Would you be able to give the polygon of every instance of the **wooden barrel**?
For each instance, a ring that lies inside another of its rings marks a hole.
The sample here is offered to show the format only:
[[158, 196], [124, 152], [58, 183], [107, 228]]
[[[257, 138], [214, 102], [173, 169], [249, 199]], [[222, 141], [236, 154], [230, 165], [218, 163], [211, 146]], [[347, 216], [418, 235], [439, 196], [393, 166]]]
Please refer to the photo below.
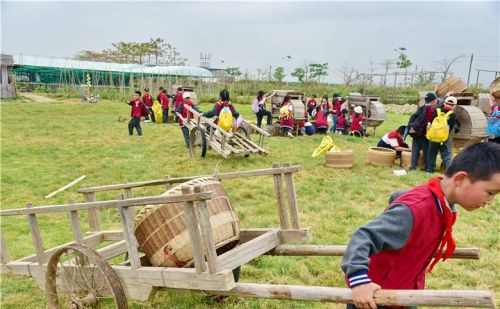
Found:
[[[411, 159], [412, 153], [410, 152], [402, 152], [402, 154], [400, 160], [400, 166], [404, 168], [410, 168], [411, 166]], [[417, 168], [420, 169], [424, 169], [425, 165], [423, 153], [423, 151], [420, 151], [419, 157], [417, 163]]]
[[478, 96], [477, 103], [477, 107], [482, 110], [485, 115], [485, 116], [489, 117], [491, 114], [491, 109], [489, 99], [490, 94], [486, 93], [480, 93]]
[[487, 121], [486, 117], [481, 109], [475, 106], [457, 105], [455, 109], [456, 117], [456, 122], [454, 132], [456, 136], [479, 136], [484, 135], [486, 131]]
[[305, 117], [305, 107], [302, 101], [296, 100], [292, 100], [291, 102], [292, 104], [294, 119], [304, 119]]
[[466, 90], [467, 89], [467, 85], [462, 79], [457, 76], [451, 76], [442, 83], [436, 88], [436, 93], [438, 97], [442, 97], [446, 95], [449, 91], [453, 91], [454, 95], [462, 92]]
[[396, 158], [396, 153], [397, 152], [392, 149], [385, 148], [381, 147], [370, 147], [368, 150], [368, 154], [367, 158], [369, 163], [374, 165], [381, 166], [393, 166]]
[[[170, 204], [151, 205], [145, 206], [137, 215], [135, 221], [135, 235], [141, 250], [154, 266], [175, 267], [189, 266], [192, 262], [193, 258], [192, 246], [188, 232], [182, 203], [168, 203]], [[167, 191], [162, 195], [181, 195], [181, 187], [186, 185], [191, 186], [200, 185], [203, 192], [214, 192], [214, 197], [207, 201], [213, 237], [216, 248], [232, 248], [239, 239], [239, 220], [234, 209], [230, 203], [224, 189], [219, 181], [211, 177], [201, 177], [182, 184]]]
[[376, 127], [382, 124], [386, 119], [385, 106], [381, 102], [377, 101], [370, 101], [369, 104], [369, 109], [367, 112], [367, 126], [370, 127]]
[[351, 168], [354, 164], [354, 154], [352, 150], [344, 150], [340, 151], [329, 151], [325, 153], [325, 166], [327, 167], [338, 168]]

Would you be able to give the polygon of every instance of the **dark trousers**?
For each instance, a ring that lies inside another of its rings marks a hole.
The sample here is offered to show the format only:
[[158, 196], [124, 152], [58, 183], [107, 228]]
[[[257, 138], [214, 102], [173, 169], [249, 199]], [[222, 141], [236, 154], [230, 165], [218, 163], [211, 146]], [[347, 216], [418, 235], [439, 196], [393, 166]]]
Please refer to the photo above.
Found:
[[267, 116], [267, 125], [270, 125], [272, 122], [272, 116], [271, 112], [263, 109], [260, 109], [259, 112], [256, 113], [257, 119], [257, 127], [261, 127], [262, 120], [264, 116]]
[[280, 133], [281, 136], [285, 136], [289, 133], [292, 133], [293, 135], [293, 129], [289, 127], [281, 127], [281, 133], [280, 131], [281, 135]]
[[[153, 111], [152, 108], [153, 107], [149, 107], [147, 108], [150, 113], [152, 122], [156, 122], [155, 120], [155, 116]], [[145, 118], [145, 120], [149, 120], [149, 115], [146, 115]]]
[[429, 143], [428, 151], [427, 155], [428, 163], [426, 171], [430, 173], [434, 172], [436, 166], [436, 162], [438, 151], [444, 164], [445, 170], [451, 162], [452, 158], [452, 138], [448, 138], [443, 144], [432, 142]]
[[168, 110], [169, 112], [168, 108], [166, 109], [162, 109], [163, 113], [163, 123], [168, 123]]
[[182, 126], [181, 128], [185, 142], [187, 147], [189, 147], [189, 129], [186, 127]]
[[422, 150], [424, 159], [425, 169], [426, 171], [428, 168], [428, 154], [429, 142], [425, 136], [421, 136], [423, 137], [413, 137], [412, 145], [411, 164], [410, 169], [416, 169], [419, 155], [421, 150]]
[[329, 132], [334, 132], [336, 131], [336, 127], [338, 120], [338, 115], [333, 114], [332, 117], [333, 123], [332, 128], [331, 126]]
[[317, 127], [316, 129], [316, 133], [319, 134], [323, 134], [325, 135], [327, 133], [328, 127]]
[[134, 127], [136, 129], [139, 136], [143, 135], [142, 134], [142, 129], [140, 123], [140, 117], [131, 117], [131, 118], [128, 124], [129, 135], [133, 135], [133, 131]]

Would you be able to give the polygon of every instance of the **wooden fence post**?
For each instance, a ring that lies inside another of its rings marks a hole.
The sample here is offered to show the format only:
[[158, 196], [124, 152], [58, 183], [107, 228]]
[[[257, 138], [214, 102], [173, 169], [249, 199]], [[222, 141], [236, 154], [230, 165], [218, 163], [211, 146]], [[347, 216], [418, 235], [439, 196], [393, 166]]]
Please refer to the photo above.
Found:
[[[45, 263], [45, 253], [43, 248], [42, 241], [39, 228], [37, 221], [36, 215], [34, 214], [27, 214], [30, 227], [33, 245], [34, 245], [36, 253], [38, 263], [41, 265]], [[32, 208], [33, 207], [32, 203], [28, 203], [26, 207], [28, 208]]]
[[[127, 249], [131, 266], [134, 269], [141, 267], [141, 265], [138, 250], [137, 251], [138, 244], [134, 234], [133, 227], [133, 217], [130, 212], [129, 207], [120, 207], [119, 211], [123, 227], [124, 236], [126, 241]], [[120, 193], [118, 199], [125, 200], [125, 197], [123, 193]]]
[[[100, 213], [98, 209], [89, 209], [88, 212], [88, 217], [90, 229], [93, 232], [97, 232], [101, 231], [102, 227], [101, 226]], [[95, 192], [87, 192], [85, 193], [84, 194], [84, 198], [86, 202], [94, 202], [96, 201]], [[89, 184], [86, 186], [88, 188], [92, 186]]]
[[[83, 237], [81, 230], [80, 222], [79, 220], [78, 213], [76, 210], [72, 210], [71, 212], [70, 210], [70, 218], [72, 226], [72, 230], [75, 238], [75, 241], [79, 244], [84, 244]], [[68, 200], [68, 205], [74, 204], [74, 200]]]
[[[286, 185], [288, 196], [288, 202], [292, 221], [292, 225], [294, 229], [299, 229], [300, 227], [298, 213], [297, 205], [296, 194], [293, 177], [292, 173], [284, 173]], [[282, 166], [286, 167], [290, 167], [291, 165], [290, 163], [286, 163]]]
[[166, 182], [165, 185], [165, 190], [168, 191], [171, 187], [171, 183], [170, 185], [169, 180], [172, 178], [170, 177], [172, 176], [168, 175], [166, 176], [165, 177]]
[[[186, 217], [188, 231], [191, 241], [192, 239], [193, 253], [194, 259], [196, 272], [200, 273], [206, 271], [207, 267], [203, 255], [203, 250], [200, 232], [198, 222], [194, 208], [194, 202], [184, 202], [184, 213]], [[182, 195], [192, 194], [192, 188], [187, 186], [182, 186]]]
[[[217, 255], [213, 238], [211, 225], [208, 210], [208, 206], [206, 201], [199, 201], [194, 203], [195, 205], [199, 221], [201, 233], [204, 241], [204, 247], [206, 252], [206, 256], [208, 264], [208, 268], [210, 273], [216, 273], [218, 270], [218, 266]], [[194, 186], [194, 193], [202, 193], [202, 186]]]
[[5, 241], [3, 235], [3, 234], [0, 230], [0, 248], [1, 264], [6, 264], [10, 262], [11, 260], [6, 247]]
[[[280, 222], [281, 229], [289, 229], [289, 223], [284, 198], [284, 194], [282, 176], [281, 174], [276, 174], [273, 176], [274, 180], [274, 185], [278, 206], [278, 207]], [[274, 162], [273, 167], [274, 168], [279, 168], [280, 166], [279, 164], [275, 163]]]

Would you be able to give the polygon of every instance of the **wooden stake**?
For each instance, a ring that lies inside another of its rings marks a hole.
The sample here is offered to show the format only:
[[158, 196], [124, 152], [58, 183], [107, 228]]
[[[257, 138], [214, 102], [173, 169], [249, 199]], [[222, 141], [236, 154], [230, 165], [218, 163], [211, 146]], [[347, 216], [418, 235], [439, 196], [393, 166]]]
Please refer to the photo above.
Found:
[[[272, 177], [274, 177], [274, 184], [278, 207], [280, 221], [280, 225], [282, 229], [288, 229], [289, 227], [288, 215], [287, 214], [284, 198], [284, 194], [282, 176], [281, 174], [276, 174]], [[274, 168], [280, 168], [279, 164], [275, 163], [274, 162], [273, 167]]]
[[80, 177], [71, 182], [57, 190], [52, 192], [44, 197], [44, 199], [47, 199], [52, 197], [58, 193], [59, 193], [73, 186], [79, 182], [86, 178], [86, 176], [84, 175]]
[[[76, 243], [81, 244], [83, 244], [83, 236], [81, 231], [80, 220], [79, 222], [78, 212], [75, 210], [69, 212], [70, 214], [70, 218], [72, 226], [72, 228]], [[74, 200], [69, 200], [67, 205], [71, 205], [74, 204]]]
[[[202, 250], [203, 250], [201, 238], [198, 221], [196, 214], [194, 210], [194, 202], [184, 202], [184, 213], [186, 217], [188, 232], [192, 243], [193, 249], [193, 253], [196, 271], [197, 273], [206, 272], [207, 268], [203, 255]], [[192, 188], [187, 186], [183, 186], [181, 190], [183, 195], [192, 193]]]
[[[214, 242], [212, 233], [212, 229], [210, 220], [206, 201], [201, 201], [199, 202], [195, 202], [196, 209], [201, 231], [201, 235], [204, 241], [204, 247], [206, 252], [206, 256], [208, 264], [208, 268], [210, 273], [216, 273], [218, 270], [218, 266], [217, 255]], [[202, 186], [194, 186], [194, 193], [202, 193]]]
[[[89, 209], [88, 212], [88, 217], [90, 229], [93, 232], [97, 232], [102, 230], [101, 226], [100, 213], [98, 209]], [[84, 200], [87, 202], [95, 202], [96, 200], [95, 192], [84, 192]], [[91, 184], [87, 184], [86, 189], [90, 188]]]
[[10, 262], [11, 260], [9, 255], [8, 252], [3, 235], [0, 230], [0, 248], [1, 264], [6, 264]]
[[[33, 244], [35, 248], [38, 263], [40, 265], [44, 264], [46, 260], [45, 257], [45, 253], [43, 248], [42, 241], [39, 228], [37, 221], [36, 215], [34, 214], [28, 214], [28, 219], [30, 227], [32, 239]], [[28, 203], [26, 207], [28, 208], [32, 208], [33, 207], [32, 203]]]
[[[132, 217], [128, 207], [121, 207], [119, 210], [122, 223], [123, 227], [124, 234], [127, 246], [127, 249], [131, 266], [134, 270], [142, 266], [141, 265], [138, 250], [137, 251], [138, 244], [134, 234], [133, 225], [133, 217]], [[125, 201], [125, 197], [123, 193], [121, 193], [118, 198]]]
[[[294, 229], [299, 229], [300, 227], [297, 205], [296, 194], [293, 178], [293, 175], [290, 173], [285, 173], [284, 175], [285, 177], [286, 187], [288, 195], [288, 202], [292, 221], [292, 225]], [[291, 165], [290, 163], [286, 163], [283, 166], [288, 169]]]

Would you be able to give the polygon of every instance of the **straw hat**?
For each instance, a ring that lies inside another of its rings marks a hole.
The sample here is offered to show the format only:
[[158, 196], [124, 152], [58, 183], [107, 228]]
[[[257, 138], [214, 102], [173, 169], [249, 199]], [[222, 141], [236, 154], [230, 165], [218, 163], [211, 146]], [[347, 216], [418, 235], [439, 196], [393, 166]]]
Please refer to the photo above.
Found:
[[362, 108], [361, 106], [357, 106], [355, 107], [354, 108], [354, 112], [360, 114], [362, 113]]

